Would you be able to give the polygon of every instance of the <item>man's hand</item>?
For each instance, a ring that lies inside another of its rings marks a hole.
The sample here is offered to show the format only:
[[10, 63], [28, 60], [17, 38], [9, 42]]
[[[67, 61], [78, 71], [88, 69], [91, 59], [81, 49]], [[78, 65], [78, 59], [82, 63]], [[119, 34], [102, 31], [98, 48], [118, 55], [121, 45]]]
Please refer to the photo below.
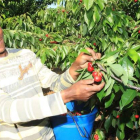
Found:
[[87, 67], [88, 63], [88, 62], [92, 62], [93, 61], [101, 58], [101, 54], [99, 53], [95, 53], [92, 49], [88, 48], [86, 48], [91, 55], [91, 56], [82, 52], [82, 54], [81, 52], [77, 58], [76, 58], [75, 62], [71, 65], [70, 70], [69, 69], [70, 74], [74, 80], [76, 80], [79, 74], [79, 73], [76, 72], [76, 70], [82, 69]]
[[70, 87], [62, 91], [61, 90], [61, 95], [64, 102], [65, 103], [69, 102], [73, 100], [87, 101], [91, 96], [98, 92], [104, 87], [105, 83], [102, 83], [98, 85], [94, 84], [94, 80], [92, 79], [87, 79], [89, 80], [84, 80], [78, 81], [78, 82], [74, 84]]

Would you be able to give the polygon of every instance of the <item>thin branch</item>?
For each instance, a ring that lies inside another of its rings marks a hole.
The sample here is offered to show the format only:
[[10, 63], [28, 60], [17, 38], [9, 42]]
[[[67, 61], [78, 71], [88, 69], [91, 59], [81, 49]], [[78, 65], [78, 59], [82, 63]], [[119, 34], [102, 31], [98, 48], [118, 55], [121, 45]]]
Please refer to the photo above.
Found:
[[[134, 89], [138, 91], [140, 91], [140, 87], [138, 87], [130, 85], [126, 84], [128, 85], [124, 85], [132, 89]], [[116, 77], [112, 74], [111, 77], [117, 81], [123, 84], [122, 80]], [[106, 69], [104, 69], [102, 65], [98, 63], [97, 64], [100, 69], [101, 70], [105, 72], [106, 73], [107, 73]]]

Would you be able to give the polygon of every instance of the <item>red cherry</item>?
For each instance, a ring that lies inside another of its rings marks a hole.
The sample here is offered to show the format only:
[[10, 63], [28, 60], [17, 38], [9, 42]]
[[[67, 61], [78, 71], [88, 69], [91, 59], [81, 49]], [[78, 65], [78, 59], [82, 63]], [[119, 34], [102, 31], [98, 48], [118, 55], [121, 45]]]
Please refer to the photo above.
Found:
[[92, 74], [93, 77], [97, 76], [98, 74], [97, 70], [96, 72], [95, 70]]
[[88, 62], [88, 67], [92, 67], [92, 63], [90, 62]]
[[116, 116], [117, 120], [120, 116], [118, 115]]
[[46, 37], [49, 37], [49, 34], [46, 34]]
[[135, 118], [138, 119], [139, 117], [139, 115], [135, 115]]
[[94, 46], [96, 46], [96, 43], [93, 43]]
[[97, 134], [95, 134], [94, 137], [95, 140], [98, 140], [99, 138]]
[[40, 41], [42, 41], [41, 37], [39, 40]]
[[134, 0], [134, 2], [137, 2], [139, 0]]
[[90, 72], [92, 72], [94, 69], [94, 67], [89, 67], [86, 69]]
[[82, 114], [78, 112], [76, 112], [77, 117], [78, 116], [81, 116]]
[[64, 8], [62, 11], [63, 12], [65, 12]]
[[98, 75], [94, 77], [94, 81], [97, 82], [101, 82], [102, 78], [102, 77]]
[[140, 35], [140, 30], [138, 32]]
[[79, 1], [82, 2], [82, 0]]

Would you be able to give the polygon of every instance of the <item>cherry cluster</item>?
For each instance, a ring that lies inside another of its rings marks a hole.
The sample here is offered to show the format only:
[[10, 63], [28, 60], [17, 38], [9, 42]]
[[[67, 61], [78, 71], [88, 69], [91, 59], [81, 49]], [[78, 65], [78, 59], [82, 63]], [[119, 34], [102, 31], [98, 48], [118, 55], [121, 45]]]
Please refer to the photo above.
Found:
[[94, 66], [93, 68], [91, 61], [90, 63], [89, 61], [87, 70], [90, 72], [92, 72], [92, 76], [93, 76], [95, 82], [101, 82], [103, 74], [99, 71], [94, 71]]
[[[77, 112], [71, 112], [73, 116], [81, 116], [83, 114], [80, 112], [75, 111]], [[60, 115], [62, 116], [66, 116], [68, 114], [66, 113], [62, 114]]]

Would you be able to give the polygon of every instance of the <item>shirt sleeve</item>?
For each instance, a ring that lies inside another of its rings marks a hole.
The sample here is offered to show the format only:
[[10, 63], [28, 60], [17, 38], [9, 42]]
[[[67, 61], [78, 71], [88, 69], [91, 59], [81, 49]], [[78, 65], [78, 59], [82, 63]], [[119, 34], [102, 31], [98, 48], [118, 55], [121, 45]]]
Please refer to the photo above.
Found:
[[42, 64], [40, 59], [39, 58], [35, 58], [35, 68], [37, 72], [37, 74], [41, 83], [41, 85], [44, 89], [45, 88], [51, 87], [49, 88], [55, 92], [58, 92], [65, 89], [69, 87], [73, 84], [75, 83], [75, 82], [71, 76], [69, 72], [69, 69], [68, 69], [63, 73], [59, 75], [52, 71], [46, 66]]
[[39, 97], [35, 97], [22, 99], [14, 99], [12, 98], [6, 93], [1, 89], [0, 90], [0, 119], [8, 123], [17, 123], [26, 122], [34, 120], [37, 120], [52, 116], [63, 114], [67, 112], [67, 110], [62, 100], [60, 93], [58, 92], [54, 94], [46, 96]]

